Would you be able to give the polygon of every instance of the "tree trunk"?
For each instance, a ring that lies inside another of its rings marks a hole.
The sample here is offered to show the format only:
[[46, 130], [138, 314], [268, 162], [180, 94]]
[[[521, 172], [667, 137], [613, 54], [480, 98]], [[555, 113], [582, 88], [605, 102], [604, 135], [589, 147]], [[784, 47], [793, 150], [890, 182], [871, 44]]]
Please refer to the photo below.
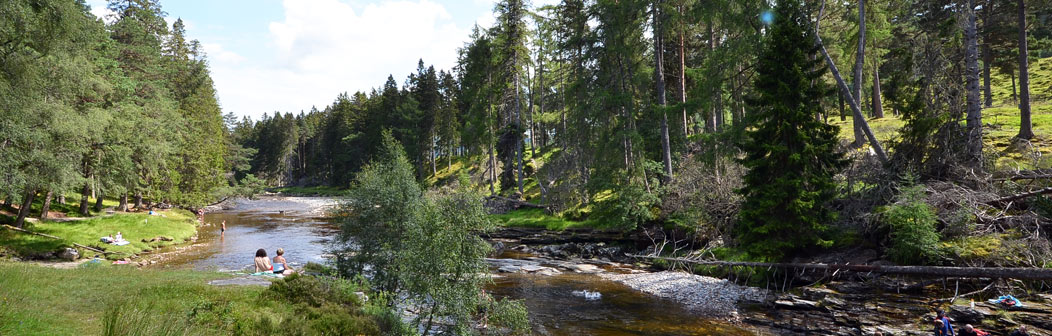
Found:
[[89, 209], [89, 197], [91, 192], [90, 183], [91, 182], [87, 182], [83, 187], [81, 193], [81, 199], [79, 209], [79, 213], [84, 216], [90, 216]]
[[[865, 25], [865, 0], [858, 0], [859, 22], [859, 26], [857, 51], [853, 73], [853, 86], [851, 92], [855, 100], [861, 108], [862, 98], [863, 66], [865, 55], [865, 34], [866, 30]], [[864, 142], [862, 126], [864, 116], [860, 113], [854, 117], [853, 123], [854, 135], [854, 139], [853, 146], [861, 146]]]
[[128, 194], [129, 193], [125, 192], [121, 194], [120, 201], [117, 210], [123, 212], [127, 212], [128, 210]]
[[53, 192], [49, 190], [46, 194], [42, 204], [41, 210], [39, 218], [42, 220], [46, 220], [48, 217], [48, 213], [50, 209], [52, 197], [53, 197]]
[[496, 178], [496, 164], [494, 152], [494, 144], [491, 143], [489, 152], [490, 170], [490, 184], [489, 182], [490, 187], [491, 195], [496, 195], [496, 190], [494, 185]]
[[66, 203], [66, 199], [64, 194], [60, 193], [57, 198], [57, 202], [60, 204], [64, 204]]
[[1018, 104], [1017, 94], [1016, 79], [1015, 72], [1010, 72], [1010, 76], [1012, 85], [1012, 93], [1011, 97], [1014, 104]]
[[862, 117], [862, 112], [858, 101], [854, 97], [850, 97], [850, 89], [844, 80], [824, 45], [819, 34], [820, 22], [824, 12], [825, 2], [823, 1], [821, 7], [815, 29], [815, 42], [826, 61], [828, 67], [841, 90], [842, 95], [847, 99], [856, 119], [861, 121], [862, 130], [869, 140], [871, 146], [877, 157], [883, 164], [887, 164], [888, 160], [886, 153], [873, 133], [868, 124]]
[[517, 169], [517, 187], [520, 197], [524, 195], [524, 185], [523, 162], [524, 142], [522, 138], [522, 126], [520, 90], [519, 85], [518, 76], [516, 73], [514, 83], [515, 87], [516, 125], [516, 133]]
[[1020, 96], [1019, 105], [1021, 120], [1020, 132], [1017, 137], [1023, 139], [1031, 139], [1034, 135], [1032, 129], [1029, 87], [1028, 60], [1028, 51], [1026, 25], [1026, 13], [1025, 0], [1018, 0], [1019, 47], [1019, 86]]
[[134, 195], [134, 201], [135, 209], [140, 211], [143, 207], [143, 197], [141, 191], [136, 191]]
[[96, 203], [95, 201], [94, 210], [97, 212], [101, 212], [103, 208], [104, 195], [103, 194], [101, 190], [97, 193]]
[[879, 66], [874, 66], [874, 73], [872, 95], [873, 113], [875, 118], [884, 118], [884, 113], [882, 105], [882, 94], [881, 90], [880, 81]]
[[[681, 26], [679, 37], [680, 76], [679, 77], [680, 81], [679, 85], [680, 91], [680, 102], [682, 105], [681, 114], [682, 112], [682, 126], [684, 139], [689, 138], [689, 129], [686, 102], [687, 102], [686, 91], [685, 60], [685, 39], [683, 29]], [[682, 15], [682, 7], [679, 8]]]
[[660, 20], [659, 0], [655, 0], [653, 4], [653, 15], [655, 67], [655, 83], [657, 92], [658, 106], [662, 111], [661, 130], [662, 152], [665, 175], [665, 179], [671, 179], [672, 175], [672, 169], [667, 111], [665, 111], [666, 103], [666, 98], [664, 78], [663, 56]]
[[[715, 87], [712, 88], [711, 97], [712, 105], [705, 118], [705, 130], [708, 134], [716, 131], [716, 99], [717, 91]], [[708, 34], [708, 42], [709, 52], [713, 54], [715, 53], [716, 46], [715, 41], [715, 34], [712, 21], [711, 19], [707, 26]]]
[[966, 161], [974, 168], [982, 169], [982, 122], [981, 117], [982, 109], [979, 84], [980, 70], [978, 66], [978, 48], [977, 39], [976, 16], [974, 9], [974, 0], [969, 0], [966, 4], [967, 19], [964, 36], [966, 80], [966, 88], [967, 114], [966, 118], [967, 138], [967, 156]]
[[[992, 107], [993, 101], [991, 82], [991, 63], [993, 62], [992, 51], [989, 45], [989, 43], [984, 40], [983, 49], [983, 78], [984, 100], [985, 107]], [[990, 10], [984, 9], [986, 13]]]
[[34, 197], [35, 197], [36, 191], [34, 190], [27, 190], [21, 206], [17, 215], [15, 223], [15, 227], [22, 228], [24, 227], [25, 218], [29, 215]]
[[839, 107], [840, 115], [840, 120], [842, 121], [846, 121], [845, 104], [844, 96], [841, 92], [841, 94], [838, 94]]

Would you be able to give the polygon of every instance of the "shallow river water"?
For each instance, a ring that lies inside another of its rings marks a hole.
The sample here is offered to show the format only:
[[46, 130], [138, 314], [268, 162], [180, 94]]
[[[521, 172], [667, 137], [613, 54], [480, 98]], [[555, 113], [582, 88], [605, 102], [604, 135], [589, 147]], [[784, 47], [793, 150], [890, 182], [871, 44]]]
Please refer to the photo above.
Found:
[[[536, 335], [749, 335], [750, 333], [733, 325], [705, 317], [686, 310], [676, 303], [638, 292], [618, 283], [601, 279], [596, 275], [566, 273], [550, 276], [531, 274], [499, 274], [487, 289], [494, 296], [525, 300]], [[250, 268], [256, 249], [264, 248], [272, 258], [277, 247], [284, 248], [287, 259], [294, 267], [308, 262], [325, 263], [330, 244], [338, 229], [333, 223], [325, 218], [324, 208], [334, 203], [330, 198], [266, 198], [261, 200], [244, 202], [232, 209], [205, 214], [205, 225], [200, 228], [198, 241], [193, 248], [164, 259], [159, 267], [186, 267], [203, 270], [236, 271]], [[221, 234], [219, 223], [225, 219], [227, 231]], [[585, 291], [598, 294], [584, 295]]]

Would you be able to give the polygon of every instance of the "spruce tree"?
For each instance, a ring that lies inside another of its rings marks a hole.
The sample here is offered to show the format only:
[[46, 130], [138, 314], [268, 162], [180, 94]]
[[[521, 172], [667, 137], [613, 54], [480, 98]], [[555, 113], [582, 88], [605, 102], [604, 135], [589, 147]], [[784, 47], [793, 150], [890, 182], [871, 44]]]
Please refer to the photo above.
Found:
[[776, 7], [774, 24], [757, 64], [756, 95], [749, 100], [746, 137], [737, 145], [747, 155], [739, 161], [749, 170], [744, 179], [744, 187], [738, 191], [744, 198], [736, 232], [738, 243], [751, 255], [760, 259], [777, 260], [801, 249], [827, 244], [821, 234], [834, 216], [824, 205], [835, 196], [833, 176], [847, 163], [836, 149], [837, 128], [815, 120], [814, 116], [821, 111], [821, 99], [830, 92], [822, 83], [821, 77], [825, 69], [815, 47], [813, 32], [808, 29], [808, 18], [798, 0], [781, 0]]

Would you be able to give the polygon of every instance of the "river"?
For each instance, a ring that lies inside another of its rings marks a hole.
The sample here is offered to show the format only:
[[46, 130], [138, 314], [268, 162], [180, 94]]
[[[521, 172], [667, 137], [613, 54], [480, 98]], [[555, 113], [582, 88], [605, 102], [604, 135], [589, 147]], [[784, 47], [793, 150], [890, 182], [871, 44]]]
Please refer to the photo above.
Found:
[[[680, 304], [641, 293], [615, 282], [604, 280], [595, 275], [566, 272], [554, 275], [498, 273], [487, 289], [493, 296], [524, 300], [536, 335], [750, 335], [748, 331], [718, 320], [706, 318], [685, 309]], [[325, 215], [324, 208], [334, 204], [333, 199], [300, 197], [270, 198], [242, 202], [230, 209], [207, 213], [194, 247], [161, 259], [157, 267], [191, 268], [201, 270], [236, 271], [250, 268], [256, 249], [264, 248], [271, 257], [277, 248], [284, 248], [286, 257], [294, 267], [309, 262], [326, 263], [332, 239], [339, 230]], [[219, 224], [226, 220], [226, 233], [220, 233]], [[514, 254], [503, 254], [497, 258], [522, 257]], [[585, 291], [598, 294], [584, 295]]]

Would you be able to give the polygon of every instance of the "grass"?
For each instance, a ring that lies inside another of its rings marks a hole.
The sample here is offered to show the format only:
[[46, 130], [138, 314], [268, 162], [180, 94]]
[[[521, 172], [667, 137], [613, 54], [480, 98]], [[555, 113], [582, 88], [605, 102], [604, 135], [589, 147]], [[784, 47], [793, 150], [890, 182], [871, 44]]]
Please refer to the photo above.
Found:
[[[1032, 146], [1027, 146], [1019, 143], [1013, 138], [1018, 134], [1020, 126], [1019, 110], [1012, 98], [1011, 80], [1009, 76], [993, 72], [991, 78], [994, 106], [983, 109], [984, 137], [985, 147], [997, 155], [997, 169], [1028, 169], [1052, 167], [1052, 148], [1052, 57], [1033, 61], [1030, 67], [1030, 81], [1032, 120], [1032, 124], [1035, 136], [1031, 141]], [[897, 117], [891, 114], [887, 109], [885, 118], [872, 118], [867, 120], [877, 139], [883, 143], [888, 143], [898, 137], [898, 131], [905, 123]], [[828, 119], [829, 123], [840, 127], [839, 138], [846, 140], [853, 140], [853, 128], [851, 118], [841, 121], [838, 114]]]
[[[1014, 140], [1020, 129], [1019, 108], [1011, 106], [996, 106], [983, 109], [984, 137], [985, 149], [997, 154], [997, 168], [1002, 169], [1027, 169], [1052, 167], [1052, 131], [1052, 101], [1032, 102], [1032, 124], [1035, 135], [1031, 142], [1032, 146], [1023, 145]], [[905, 123], [896, 116], [886, 114], [886, 118], [873, 118], [867, 120], [877, 139], [886, 145], [899, 136], [898, 131]], [[839, 138], [846, 140], [854, 139], [851, 118], [841, 122], [838, 116], [830, 119], [830, 124], [840, 126]]]
[[[6, 230], [0, 231], [0, 246], [6, 247], [21, 256], [28, 256], [57, 250], [62, 247], [72, 247], [72, 242], [118, 253], [108, 255], [110, 259], [122, 258], [161, 247], [185, 242], [196, 233], [196, 218], [190, 213], [183, 210], [162, 211], [156, 216], [145, 214], [122, 213], [66, 222], [49, 221], [28, 223], [26, 228], [32, 231], [57, 236], [64, 239], [58, 240]], [[100, 243], [100, 237], [112, 235], [119, 231], [130, 245], [118, 246]], [[145, 243], [141, 239], [152, 239], [160, 236], [168, 237], [174, 240]], [[94, 255], [94, 252], [81, 249], [82, 256]]]
[[334, 196], [340, 196], [345, 194], [346, 190], [342, 188], [331, 186], [298, 187], [293, 186], [289, 187], [272, 188], [271, 191], [293, 196], [323, 196], [327, 197]]
[[548, 215], [543, 209], [517, 209], [504, 214], [492, 215], [499, 222], [501, 226], [508, 227], [539, 228], [543, 228], [549, 230], [561, 231], [573, 228], [597, 228], [599, 224], [592, 220], [576, 221], [563, 218], [559, 216]]
[[[219, 335], [322, 334], [326, 329], [331, 334], [377, 334], [366, 330], [375, 330], [375, 323], [363, 310], [383, 311], [376, 307], [362, 307], [360, 302], [333, 298], [332, 289], [358, 290], [352, 286], [325, 286], [326, 293], [320, 296], [331, 300], [318, 308], [294, 301], [273, 290], [255, 286], [210, 286], [207, 281], [228, 277], [228, 274], [183, 270], [140, 270], [122, 267], [94, 266], [68, 270], [54, 269], [27, 264], [0, 262], [0, 304], [0, 335], [151, 335], [170, 334]], [[290, 281], [284, 288], [315, 290], [324, 286], [306, 286]]]

